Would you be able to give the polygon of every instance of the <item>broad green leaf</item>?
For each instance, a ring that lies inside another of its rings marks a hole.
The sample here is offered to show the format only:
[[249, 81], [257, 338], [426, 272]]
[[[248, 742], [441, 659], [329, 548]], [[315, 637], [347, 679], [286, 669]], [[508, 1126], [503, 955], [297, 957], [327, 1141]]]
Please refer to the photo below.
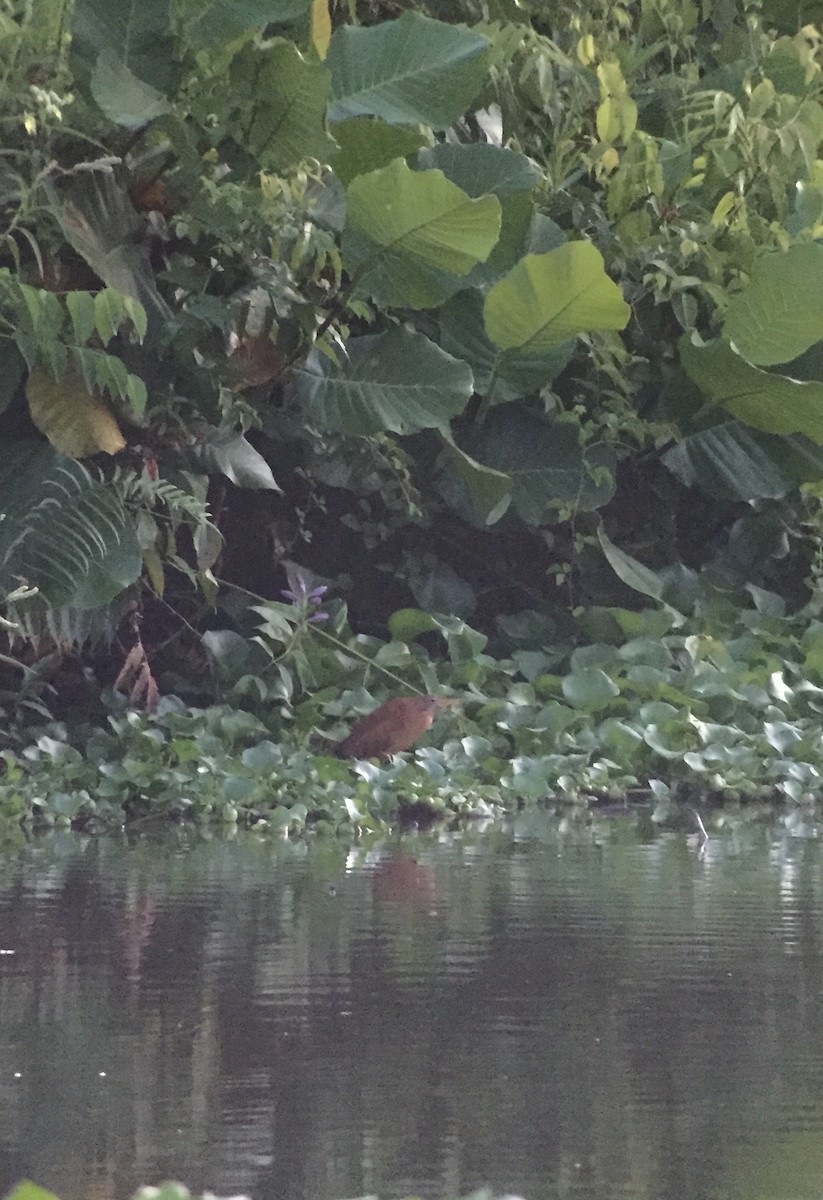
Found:
[[417, 163], [421, 169], [438, 168], [454, 183], [474, 199], [487, 194], [497, 195], [501, 206], [501, 223], [499, 236], [495, 246], [485, 261], [477, 265], [464, 281], [466, 287], [485, 287], [498, 281], [531, 247], [527, 245], [530, 227], [534, 217], [533, 190], [542, 176], [538, 168], [523, 154], [486, 143], [463, 145], [440, 143], [430, 149], [424, 150], [417, 156]]
[[424, 308], [440, 303], [441, 293], [434, 284], [432, 272], [448, 272], [459, 278], [488, 257], [500, 233], [500, 201], [492, 194], [473, 200], [437, 170], [414, 172], [400, 158], [386, 167], [354, 179], [347, 189], [348, 207], [347, 222], [342, 249], [348, 270], [358, 278], [358, 288], [384, 303]]
[[542, 255], [526, 255], [487, 295], [484, 311], [487, 336], [502, 350], [517, 348], [535, 353], [558, 345], [583, 332], [597, 330], [622, 330], [628, 322], [630, 311], [617, 286], [606, 274], [601, 253], [589, 242], [573, 242]]
[[749, 284], [730, 299], [723, 332], [739, 355], [753, 364], [764, 366], [790, 362], [823, 338], [823, 246], [815, 242], [790, 247], [787, 251], [766, 254], [755, 264]]
[[447, 352], [468, 362], [473, 371], [475, 391], [494, 406], [537, 392], [552, 381], [568, 365], [574, 350], [574, 340], [533, 353], [517, 348], [501, 351], [488, 339], [483, 322], [484, 298], [480, 290], [463, 290], [443, 304], [440, 315], [441, 344]]
[[801, 433], [818, 444], [823, 444], [823, 383], [801, 383], [784, 376], [767, 373], [746, 362], [724, 342], [716, 341], [701, 347], [694, 346], [685, 336], [680, 343], [681, 363], [690, 377], [713, 403], [722, 405], [743, 423], [768, 433], [783, 434]]
[[333, 78], [328, 118], [334, 122], [357, 116], [376, 115], [392, 125], [428, 125], [437, 130], [445, 129], [462, 116], [486, 79], [489, 42], [482, 36], [461, 27], [434, 20], [409, 11], [395, 21], [388, 21], [366, 28], [341, 25], [333, 35], [326, 62]]
[[520, 192], [531, 192], [543, 176], [535, 163], [519, 152], [485, 143], [465, 144], [439, 143], [418, 153], [418, 163], [422, 169], [439, 169], [454, 183], [473, 198], [492, 193], [500, 197]]
[[340, 151], [333, 159], [334, 172], [345, 186], [356, 177], [385, 166], [399, 158], [405, 158], [425, 145], [428, 139], [424, 130], [392, 126], [377, 118], [361, 117], [334, 124], [331, 129], [332, 134], [340, 147]]
[[95, 324], [97, 332], [103, 344], [106, 345], [115, 335], [124, 316], [124, 309], [123, 296], [112, 288], [105, 288], [95, 296], [94, 301]]
[[69, 457], [80, 458], [102, 451], [112, 455], [122, 449], [126, 443], [114, 417], [99, 395], [88, 387], [76, 365], [69, 361], [62, 376], [56, 379], [43, 368], [36, 367], [30, 372], [26, 387], [26, 394], [32, 419], [35, 424], [57, 450]]
[[744, 501], [765, 498], [780, 498], [794, 488], [797, 483], [770, 457], [767, 446], [749, 429], [732, 420], [689, 435], [664, 454], [661, 461], [686, 487], [694, 487], [713, 495]]
[[75, 340], [81, 345], [87, 343], [95, 329], [95, 297], [87, 291], [69, 291], [66, 296], [66, 303], [72, 322]]
[[242, 120], [246, 131], [245, 143], [249, 151], [257, 157], [262, 170], [282, 171], [312, 157], [326, 163], [334, 153], [334, 144], [325, 129], [325, 115], [330, 80], [326, 66], [305, 59], [293, 44], [280, 40], [263, 48], [249, 47], [234, 59], [231, 69], [232, 97], [243, 112]]
[[658, 574], [613, 544], [601, 526], [598, 530], [598, 537], [605, 556], [617, 575], [627, 586], [640, 593], [660, 601], [664, 591], [664, 582]]
[[211, 429], [198, 446], [209, 472], [222, 474], [238, 487], [281, 491], [266, 460], [241, 434], [225, 429]]
[[403, 642], [411, 642], [422, 633], [438, 631], [439, 625], [429, 613], [419, 609], [405, 608], [396, 611], [389, 616], [388, 627], [392, 639]]
[[349, 339], [346, 359], [337, 365], [313, 351], [302, 368], [295, 372], [295, 391], [301, 401], [306, 421], [317, 428], [352, 436], [368, 436], [384, 431], [411, 433], [425, 428], [445, 426], [451, 418], [462, 412], [472, 393], [472, 375], [467, 365], [452, 358], [423, 335], [398, 328], [385, 333]]
[[437, 479], [437, 489], [453, 509], [464, 519], [480, 527], [495, 524], [508, 509], [512, 491], [512, 481], [509, 475], [486, 466], [476, 461], [455, 443], [448, 428], [443, 428], [441, 432], [445, 443], [438, 465], [440, 469]]
[[605, 504], [614, 493], [613, 453], [604, 446], [583, 449], [575, 423], [550, 419], [514, 404], [495, 407], [464, 444], [469, 454], [481, 464], [511, 476], [513, 504], [520, 517], [529, 524], [540, 525], [559, 502], [572, 502], [582, 510], [590, 510]]
[[270, 26], [284, 26], [304, 20], [309, 11], [312, 0], [214, 0], [185, 27], [185, 43], [194, 49], [221, 46], [234, 41], [249, 31], [256, 30], [261, 31]]
[[99, 54], [92, 73], [90, 83], [91, 94], [102, 112], [109, 120], [128, 129], [138, 129], [158, 117], [171, 111], [171, 107], [162, 92], [136, 76], [126, 64], [109, 51]]
[[118, 0], [114, 5], [108, 0], [75, 0], [71, 16], [72, 52], [91, 68], [99, 54], [124, 65], [132, 75], [164, 93], [172, 80], [175, 59], [171, 34], [172, 23], [171, 0]]

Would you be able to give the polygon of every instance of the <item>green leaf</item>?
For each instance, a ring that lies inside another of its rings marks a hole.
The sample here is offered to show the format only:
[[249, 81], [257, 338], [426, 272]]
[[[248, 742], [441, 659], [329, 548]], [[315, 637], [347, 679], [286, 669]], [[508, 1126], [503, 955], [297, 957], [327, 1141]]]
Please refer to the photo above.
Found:
[[342, 250], [347, 269], [358, 277], [358, 288], [381, 302], [422, 308], [437, 305], [443, 296], [435, 281], [435, 272], [447, 272], [460, 277], [487, 258], [500, 234], [500, 200], [490, 195], [473, 200], [437, 170], [414, 172], [399, 158], [386, 167], [354, 179], [347, 189], [348, 210]]
[[475, 391], [493, 405], [504, 403], [536, 392], [549, 384], [568, 365], [574, 350], [574, 341], [570, 340], [560, 345], [533, 352], [516, 348], [500, 351], [487, 336], [483, 322], [484, 296], [480, 290], [464, 290], [449, 299], [442, 307], [440, 316], [441, 342], [445, 350], [469, 363], [474, 375]]
[[55, 1194], [40, 1187], [29, 1180], [24, 1179], [15, 1186], [12, 1191], [6, 1195], [5, 1200], [58, 1200]]
[[640, 593], [660, 601], [664, 591], [664, 582], [658, 574], [614, 545], [600, 526], [598, 530], [598, 537], [603, 552], [616, 574], [627, 586]]
[[513, 505], [522, 519], [530, 524], [540, 525], [558, 502], [572, 502], [583, 511], [604, 505], [613, 496], [613, 453], [603, 445], [584, 450], [580, 443], [579, 430], [573, 422], [550, 419], [513, 403], [495, 408], [466, 442], [467, 452], [482, 464], [511, 477]]
[[398, 328], [385, 333], [350, 339], [347, 345], [347, 360], [337, 365], [313, 351], [302, 368], [295, 372], [295, 390], [304, 407], [306, 420], [317, 428], [353, 436], [367, 436], [384, 431], [408, 433], [431, 427], [441, 427], [463, 410], [472, 393], [472, 375], [467, 365], [452, 358], [423, 335]]
[[90, 67], [100, 54], [123, 64], [134, 76], [162, 92], [166, 91], [171, 81], [175, 62], [171, 32], [171, 0], [119, 0], [114, 6], [107, 0], [75, 0], [71, 16], [72, 52]]
[[440, 472], [437, 478], [437, 489], [451, 507], [464, 519], [475, 525], [482, 527], [496, 523], [507, 512], [512, 492], [512, 480], [508, 474], [483, 465], [475, 460], [455, 443], [448, 428], [443, 428], [441, 432], [445, 445], [438, 464]]
[[502, 350], [517, 348], [537, 352], [558, 345], [582, 332], [596, 330], [622, 330], [628, 322], [630, 311], [617, 286], [606, 274], [600, 252], [590, 242], [573, 242], [542, 255], [526, 255], [487, 295], [484, 311], [486, 331], [491, 340]]
[[689, 435], [662, 456], [661, 462], [686, 486], [698, 488], [712, 495], [743, 501], [766, 498], [780, 498], [795, 487], [797, 481], [789, 476], [770, 456], [767, 449], [768, 440], [764, 439], [765, 444], [747, 428], [732, 420]]
[[439, 625], [430, 614], [419, 609], [406, 608], [395, 611], [389, 618], [388, 623], [389, 632], [393, 640], [407, 643], [412, 641], [422, 633], [439, 631]]
[[107, 50], [99, 55], [91, 76], [90, 85], [91, 94], [105, 116], [114, 123], [128, 129], [138, 129], [158, 117], [171, 111], [171, 107], [161, 92], [139, 78], [121, 61]]
[[281, 491], [266, 460], [242, 435], [226, 429], [211, 429], [203, 439], [199, 448], [208, 470], [223, 475], [238, 487]]
[[[70, 360], [62, 374], [56, 378], [43, 367], [35, 367], [29, 374], [26, 384], [26, 395], [32, 420], [53, 446], [62, 453], [73, 458], [80, 458], [100, 452], [115, 454], [125, 446], [125, 440], [115, 418], [94, 387], [87, 383], [76, 363]], [[124, 376], [126, 368], [120, 363]]]
[[445, 129], [461, 117], [485, 81], [489, 41], [467, 29], [433, 20], [412, 11], [397, 19], [366, 28], [342, 25], [334, 33], [326, 60], [333, 79], [328, 119], [339, 122], [350, 117], [374, 115], [393, 125], [427, 124], [436, 130]]
[[754, 364], [763, 366], [789, 362], [823, 338], [823, 289], [819, 286], [823, 272], [823, 246], [812, 242], [793, 246], [785, 251], [767, 254], [755, 263], [748, 286], [731, 298], [722, 332], [740, 356]]
[[0, 448], [0, 510], [6, 514], [0, 525], [0, 587], [10, 591], [20, 578], [37, 587], [48, 604], [95, 608], [105, 604], [140, 576], [141, 558], [135, 530], [115, 489], [94, 481], [82, 465], [57, 453], [47, 443], [16, 441]]
[[733, 351], [726, 342], [716, 341], [700, 347], [692, 345], [688, 337], [680, 340], [681, 363], [689, 376], [713, 403], [722, 405], [743, 423], [768, 433], [781, 434], [801, 433], [818, 444], [823, 444], [823, 384], [798, 382], [790, 378], [765, 372], [751, 365]]
[[308, 14], [310, 0], [213, 0], [185, 29], [185, 42], [195, 50], [223, 45], [236, 40], [245, 33], [254, 30], [262, 31], [268, 26], [281, 26], [304, 20]]
[[88, 341], [95, 329], [95, 298], [87, 291], [69, 291], [65, 297], [67, 306], [72, 322], [75, 340], [81, 345], [85, 345]]
[[245, 141], [246, 148], [258, 158], [260, 167], [265, 170], [281, 171], [310, 158], [325, 162], [331, 158], [335, 147], [325, 128], [325, 118], [330, 79], [325, 65], [306, 60], [292, 43], [278, 40], [263, 47], [248, 47], [232, 61], [230, 83], [233, 100], [247, 131]]
[[594, 667], [580, 668], [564, 678], [562, 682], [563, 696], [576, 708], [583, 708], [592, 711], [602, 708], [619, 694], [619, 688], [602, 669]]
[[427, 135], [420, 129], [412, 129], [392, 126], [379, 119], [364, 117], [349, 120], [335, 124], [331, 131], [341, 150], [333, 159], [334, 172], [345, 186], [358, 176], [388, 165], [395, 159], [408, 157], [427, 143]]
[[115, 335], [124, 316], [124, 306], [122, 294], [111, 288], [105, 288], [95, 296], [94, 301], [95, 325], [99, 336], [105, 346]]
[[542, 173], [535, 163], [519, 152], [485, 143], [466, 144], [440, 143], [419, 153], [418, 162], [421, 169], [439, 169], [454, 183], [470, 196], [475, 197], [493, 193], [499, 197], [521, 192], [532, 192], [542, 177]]

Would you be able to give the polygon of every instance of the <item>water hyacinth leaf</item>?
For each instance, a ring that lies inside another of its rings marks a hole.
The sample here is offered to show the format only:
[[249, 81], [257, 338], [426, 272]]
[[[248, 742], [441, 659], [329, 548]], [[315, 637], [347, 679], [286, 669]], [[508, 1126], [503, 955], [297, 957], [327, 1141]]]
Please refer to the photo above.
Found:
[[563, 695], [575, 708], [584, 708], [590, 711], [602, 708], [619, 695], [619, 688], [610, 677], [601, 668], [592, 667], [580, 669], [565, 677], [562, 682]]
[[295, 391], [302, 404], [307, 420], [317, 428], [350, 436], [369, 436], [386, 430], [403, 434], [446, 425], [451, 418], [462, 412], [472, 393], [471, 368], [447, 354], [423, 335], [398, 328], [381, 334], [349, 339], [346, 361], [336, 364], [313, 352], [301, 369], [295, 372]]
[[487, 295], [484, 308], [485, 327], [489, 338], [502, 350], [517, 348], [534, 352], [557, 346], [583, 332], [598, 330], [622, 330], [628, 322], [630, 311], [617, 286], [605, 272], [602, 255], [590, 242], [570, 242], [543, 255], [526, 255]]
[[473, 199], [436, 170], [413, 172], [401, 158], [384, 167], [354, 179], [347, 189], [347, 220], [341, 249], [347, 269], [357, 278], [357, 290], [386, 304], [426, 308], [440, 303], [444, 297], [440, 275], [462, 276], [488, 257], [499, 236], [501, 219], [500, 202], [493, 194]]
[[508, 789], [525, 798], [539, 799], [547, 796], [552, 792], [553, 776], [550, 759], [545, 757], [541, 758], [519, 757], [512, 760], [507, 771], [501, 779], [501, 784]]
[[715, 404], [722, 405], [740, 421], [759, 430], [774, 434], [803, 434], [817, 444], [823, 444], [823, 383], [798, 382], [788, 377], [769, 373], [751, 365], [733, 351], [725, 342], [717, 341], [698, 347], [685, 337], [680, 342], [681, 363], [688, 374], [706, 396]]
[[790, 362], [823, 338], [823, 294], [819, 285], [823, 271], [823, 247], [814, 241], [790, 246], [787, 250], [766, 254], [755, 263], [748, 285], [730, 299], [723, 330], [724, 337], [732, 343], [737, 353], [753, 364], [763, 366]]
[[401, 642], [410, 642], [423, 633], [438, 631], [439, 627], [437, 623], [430, 614], [419, 609], [406, 608], [395, 611], [389, 618], [388, 627], [392, 638]]
[[338, 121], [357, 116], [374, 115], [393, 125], [427, 125], [436, 130], [445, 129], [464, 114], [486, 78], [489, 41], [468, 29], [434, 20], [409, 11], [396, 20], [365, 28], [343, 25], [334, 32], [326, 60], [332, 79], [329, 121]]

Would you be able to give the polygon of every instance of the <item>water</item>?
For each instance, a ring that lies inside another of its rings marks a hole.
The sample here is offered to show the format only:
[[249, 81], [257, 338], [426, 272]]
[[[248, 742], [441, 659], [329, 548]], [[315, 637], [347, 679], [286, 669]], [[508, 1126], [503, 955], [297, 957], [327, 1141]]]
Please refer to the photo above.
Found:
[[634, 816], [564, 829], [548, 818], [527, 817], [505, 828], [399, 839], [368, 847], [213, 839], [177, 829], [164, 838], [93, 840], [58, 834], [8, 855], [0, 875], [0, 1194], [25, 1174], [69, 1200], [128, 1196], [137, 1184], [172, 1177], [225, 1194], [244, 1191], [258, 1200], [335, 1200], [347, 1196], [455, 1198], [483, 1184], [535, 1200], [706, 1200], [819, 1197], [823, 1172], [823, 855], [816, 840], [794, 840], [757, 825], [712, 838], [701, 854], [679, 833], [655, 833]]

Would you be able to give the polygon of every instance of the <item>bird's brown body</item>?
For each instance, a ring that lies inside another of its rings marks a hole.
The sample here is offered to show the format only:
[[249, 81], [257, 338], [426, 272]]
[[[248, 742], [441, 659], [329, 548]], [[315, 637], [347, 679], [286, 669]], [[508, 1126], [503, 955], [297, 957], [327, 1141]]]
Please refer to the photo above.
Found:
[[384, 759], [411, 746], [431, 725], [438, 711], [443, 708], [453, 706], [457, 701], [452, 698], [419, 695], [391, 699], [357, 722], [347, 737], [337, 744], [333, 752], [340, 757], [366, 758], [377, 757]]

